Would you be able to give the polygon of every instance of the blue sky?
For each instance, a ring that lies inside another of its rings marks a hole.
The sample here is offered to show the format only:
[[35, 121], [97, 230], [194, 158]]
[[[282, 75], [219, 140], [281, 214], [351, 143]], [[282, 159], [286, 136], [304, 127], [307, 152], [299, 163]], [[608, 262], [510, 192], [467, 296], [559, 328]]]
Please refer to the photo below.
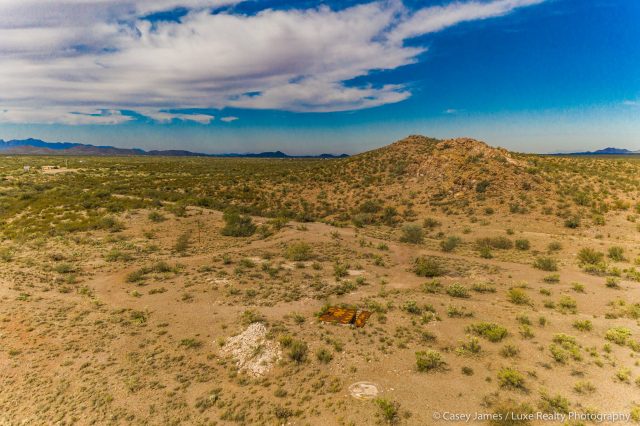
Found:
[[518, 151], [541, 152], [593, 149], [611, 146], [640, 150], [640, 2], [633, 0], [580, 0], [399, 1], [316, 1], [164, 0], [63, 0], [43, 9], [42, 0], [9, 0], [0, 6], [0, 139], [36, 137], [52, 141], [71, 141], [127, 147], [187, 149], [206, 152], [242, 152], [280, 149], [293, 154], [365, 151], [415, 133], [438, 137], [469, 136]]

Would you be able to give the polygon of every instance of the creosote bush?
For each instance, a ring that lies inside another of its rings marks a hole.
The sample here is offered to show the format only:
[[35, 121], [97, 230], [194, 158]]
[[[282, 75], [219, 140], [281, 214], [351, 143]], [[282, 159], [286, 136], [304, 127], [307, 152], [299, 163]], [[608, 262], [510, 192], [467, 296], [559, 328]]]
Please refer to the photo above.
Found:
[[445, 274], [445, 270], [441, 265], [437, 258], [425, 256], [420, 256], [414, 260], [413, 270], [415, 274], [421, 277], [437, 277]]
[[399, 241], [414, 244], [419, 244], [423, 242], [424, 238], [424, 232], [422, 228], [417, 225], [408, 224], [402, 227], [402, 234]]
[[434, 350], [428, 350], [426, 351], [422, 351], [416, 352], [416, 364], [418, 371], [423, 372], [428, 372], [436, 370], [443, 368], [446, 364], [442, 356], [438, 351]]
[[253, 235], [255, 232], [257, 227], [249, 216], [241, 215], [234, 211], [226, 211], [223, 217], [225, 224], [221, 232], [224, 236], [243, 237], [247, 237]]

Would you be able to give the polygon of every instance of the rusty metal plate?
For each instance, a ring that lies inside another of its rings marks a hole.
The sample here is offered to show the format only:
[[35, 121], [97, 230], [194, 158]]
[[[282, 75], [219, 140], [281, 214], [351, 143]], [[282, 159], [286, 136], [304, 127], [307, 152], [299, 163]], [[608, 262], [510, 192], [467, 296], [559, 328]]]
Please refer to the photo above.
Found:
[[372, 313], [368, 311], [360, 311], [357, 316], [355, 320], [355, 326], [360, 328], [364, 326], [366, 322], [371, 315]]
[[326, 312], [319, 317], [320, 320], [326, 322], [335, 322], [343, 324], [352, 324], [356, 315], [356, 310], [354, 309], [335, 307], [329, 307]]

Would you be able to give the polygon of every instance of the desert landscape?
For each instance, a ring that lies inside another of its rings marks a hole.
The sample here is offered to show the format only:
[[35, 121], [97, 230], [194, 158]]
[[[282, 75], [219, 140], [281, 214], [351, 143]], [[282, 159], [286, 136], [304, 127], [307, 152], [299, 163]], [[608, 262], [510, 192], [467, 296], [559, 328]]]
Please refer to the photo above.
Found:
[[[461, 424], [630, 424], [640, 422], [640, 159], [636, 156], [547, 156], [515, 153], [471, 139], [442, 140], [413, 135], [382, 148], [341, 159], [298, 159], [6, 156], [0, 158], [0, 424], [278, 425]], [[320, 321], [330, 306], [372, 313], [363, 327]], [[478, 418], [454, 417], [472, 413]]]

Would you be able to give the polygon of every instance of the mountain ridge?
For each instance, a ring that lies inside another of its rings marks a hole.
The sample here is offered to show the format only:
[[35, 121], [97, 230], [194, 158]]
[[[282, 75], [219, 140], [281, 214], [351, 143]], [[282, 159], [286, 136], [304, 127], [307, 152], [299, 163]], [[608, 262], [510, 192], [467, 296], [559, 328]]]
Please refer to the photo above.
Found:
[[276, 159], [299, 158], [316, 158], [323, 159], [344, 158], [350, 156], [346, 154], [333, 154], [325, 153], [318, 155], [289, 155], [279, 150], [256, 153], [233, 153], [211, 154], [181, 150], [151, 150], [147, 151], [139, 148], [120, 148], [112, 146], [100, 146], [71, 142], [48, 142], [38, 139], [28, 138], [19, 140], [0, 140], [0, 154], [7, 155], [45, 155], [92, 156], [160, 156], [195, 157], [240, 158], [272, 158]]
[[640, 150], [635, 151], [627, 150], [629, 149], [610, 147], [605, 148], [593, 151], [576, 152], [558, 153], [554, 153], [549, 155], [574, 155], [578, 156], [601, 155], [640, 155]]

